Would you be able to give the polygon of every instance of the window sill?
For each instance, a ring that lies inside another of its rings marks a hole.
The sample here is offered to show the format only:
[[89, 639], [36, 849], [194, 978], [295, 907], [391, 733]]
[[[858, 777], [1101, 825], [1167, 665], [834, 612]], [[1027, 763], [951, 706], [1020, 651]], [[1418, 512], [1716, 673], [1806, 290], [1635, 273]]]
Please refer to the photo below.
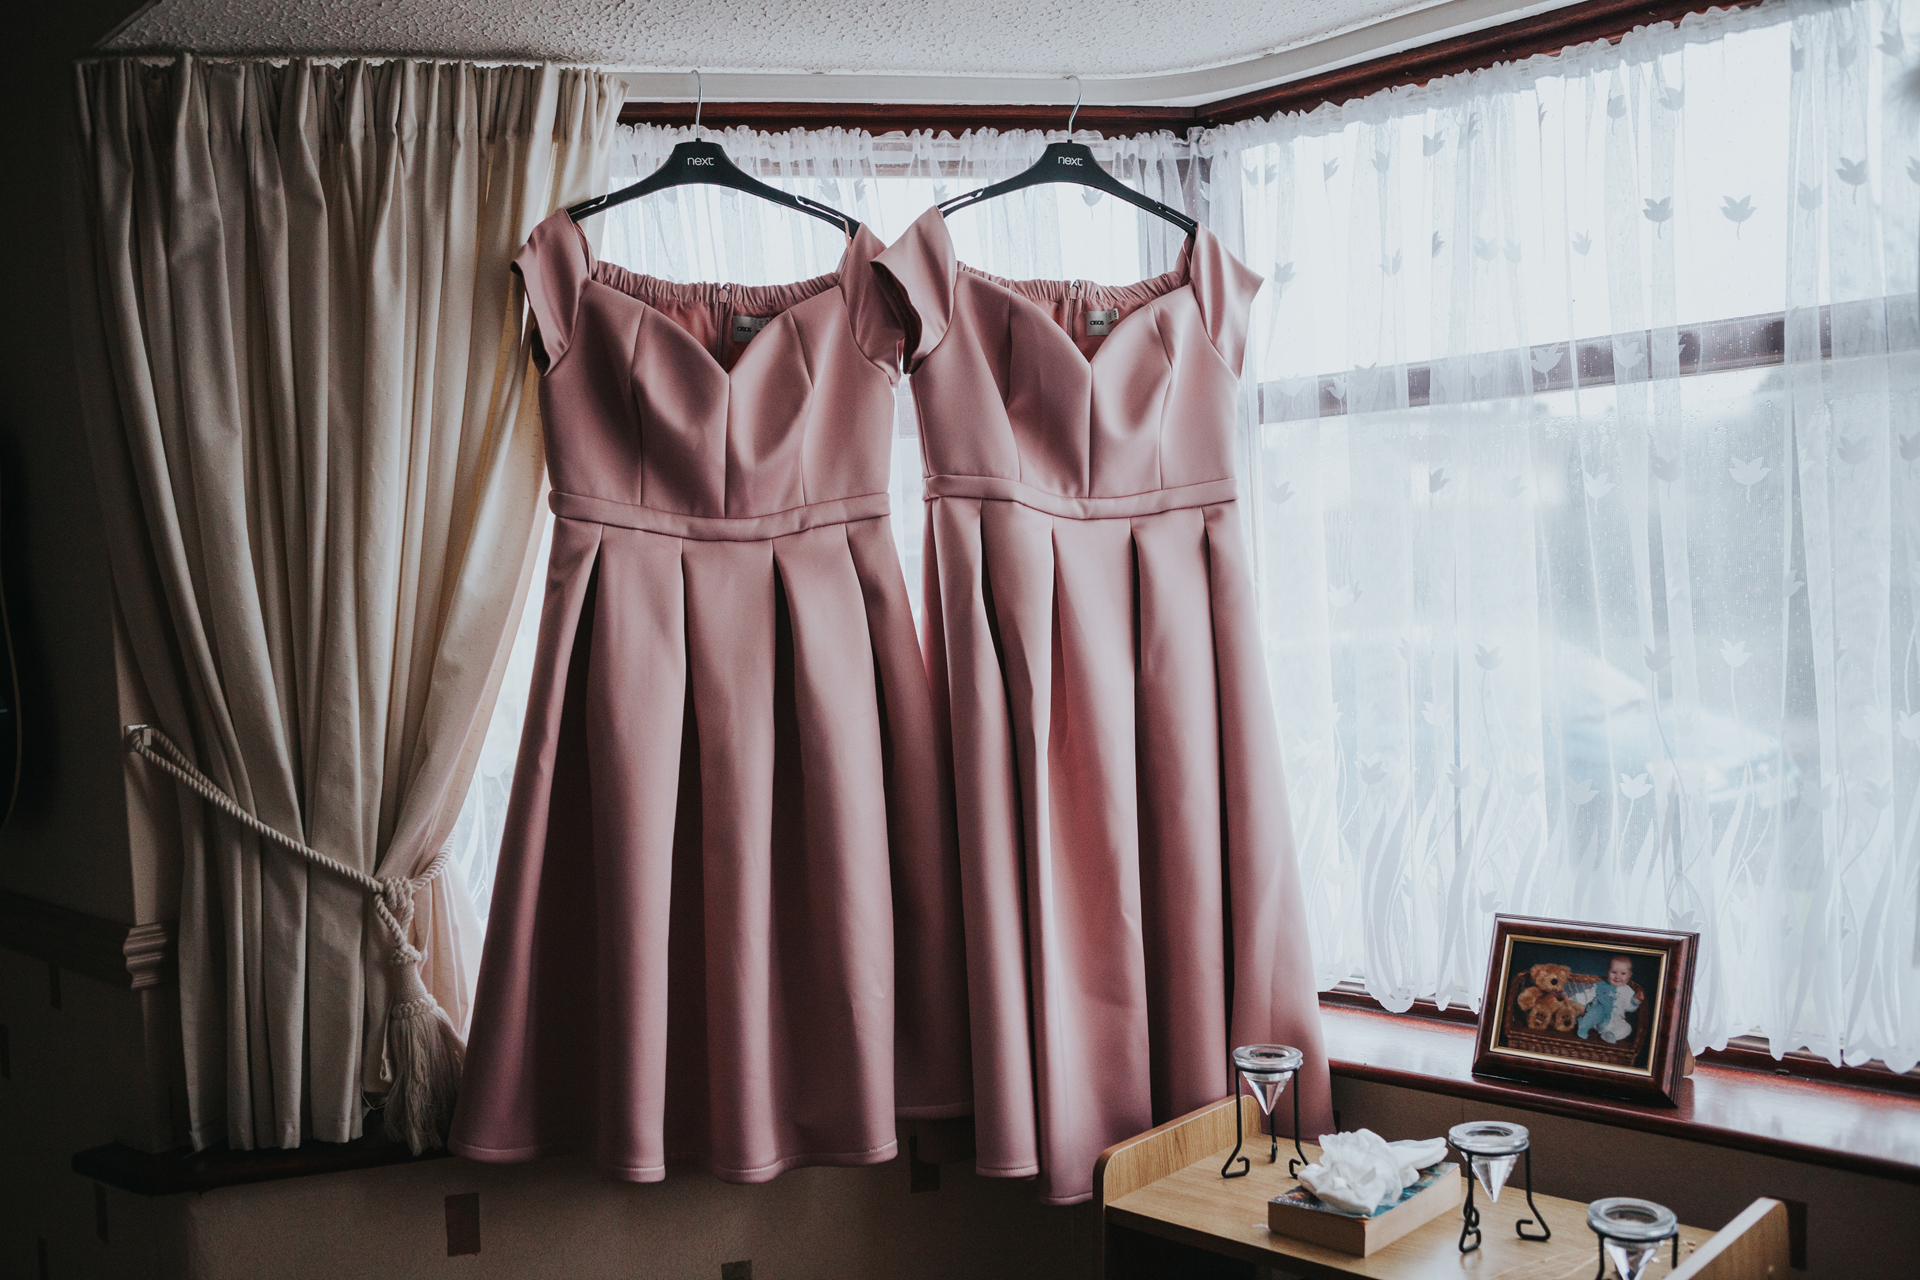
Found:
[[1477, 1030], [1464, 1022], [1366, 1011], [1328, 1002], [1321, 1009], [1332, 1075], [1615, 1126], [1920, 1185], [1920, 1096], [1702, 1063], [1683, 1084], [1677, 1109], [1558, 1092], [1541, 1086], [1476, 1077], [1471, 1073]]
[[[1707, 1064], [1809, 1079], [1868, 1089], [1897, 1091], [1920, 1097], [1920, 1068], [1903, 1074], [1893, 1072], [1877, 1061], [1861, 1066], [1837, 1066], [1815, 1053], [1795, 1050], [1776, 1060], [1764, 1040], [1758, 1037], [1735, 1037], [1724, 1050], [1704, 1049], [1699, 1060]], [[1442, 1009], [1426, 999], [1417, 1000], [1410, 1009], [1396, 1014], [1386, 1010], [1357, 982], [1345, 982], [1320, 993], [1320, 1003], [1402, 1018], [1437, 1020], [1463, 1024], [1478, 1029], [1478, 1013], [1459, 1003]]]
[[[405, 1144], [391, 1142], [378, 1132], [371, 1132], [357, 1141], [346, 1143], [307, 1142], [299, 1148], [244, 1151], [216, 1148], [197, 1153], [184, 1149], [151, 1154], [119, 1143], [84, 1150], [72, 1157], [71, 1168], [81, 1176], [134, 1194], [155, 1196], [204, 1191], [292, 1178], [358, 1170], [446, 1157], [451, 1153], [438, 1149], [414, 1158]], [[378, 1130], [378, 1114], [371, 1118], [370, 1127]]]

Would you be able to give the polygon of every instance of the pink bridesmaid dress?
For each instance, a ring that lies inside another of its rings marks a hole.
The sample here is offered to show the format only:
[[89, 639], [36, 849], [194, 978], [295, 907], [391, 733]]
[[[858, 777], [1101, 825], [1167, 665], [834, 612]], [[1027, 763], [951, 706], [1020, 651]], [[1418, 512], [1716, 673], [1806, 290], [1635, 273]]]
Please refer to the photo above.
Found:
[[1175, 271], [1132, 286], [998, 279], [958, 263], [942, 215], [931, 210], [875, 261], [903, 322], [927, 473], [926, 630], [936, 714], [952, 746], [960, 840], [979, 1172], [1010, 1177], [1037, 1175], [1044, 1199], [1069, 1204], [1090, 1197], [1094, 1164], [1104, 1147], [1232, 1092], [1228, 1055], [1235, 1044], [1281, 1042], [1305, 1051], [1300, 1117], [1308, 1136], [1331, 1131], [1330, 1093], [1276, 731], [1265, 677], [1230, 455], [1250, 304], [1261, 282], [1201, 227]]
[[888, 517], [889, 449], [900, 332], [868, 264], [882, 246], [861, 228], [834, 274], [780, 287], [669, 283], [594, 261], [583, 235], [562, 211], [542, 222], [515, 261], [532, 309], [555, 527], [532, 688], [505, 830], [451, 1147], [475, 1160], [514, 1161], [565, 1150], [589, 1151], [613, 1177], [651, 1182], [679, 1164], [750, 1183], [802, 1164], [861, 1165], [894, 1157], [896, 1116], [946, 1117], [972, 1109], [951, 791]]

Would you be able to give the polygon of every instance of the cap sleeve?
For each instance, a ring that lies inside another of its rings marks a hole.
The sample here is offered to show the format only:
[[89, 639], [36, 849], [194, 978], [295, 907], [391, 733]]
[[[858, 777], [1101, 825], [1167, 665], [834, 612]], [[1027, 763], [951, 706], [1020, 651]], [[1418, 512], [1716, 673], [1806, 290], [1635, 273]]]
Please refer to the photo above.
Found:
[[897, 383], [900, 375], [903, 329], [871, 263], [884, 247], [864, 224], [856, 232], [843, 266], [841, 284], [855, 340], [867, 359]]
[[1265, 280], [1230, 254], [1204, 225], [1195, 232], [1190, 277], [1209, 338], [1237, 378], [1242, 370], [1252, 302]]
[[592, 271], [584, 235], [563, 209], [550, 215], [538, 225], [513, 261], [512, 268], [522, 279], [537, 328], [534, 359], [542, 374], [563, 357], [570, 341], [584, 286]]
[[936, 206], [920, 216], [904, 235], [874, 260], [873, 267], [902, 327], [906, 370], [912, 372], [940, 342], [950, 325], [953, 305], [956, 262], [942, 214]]

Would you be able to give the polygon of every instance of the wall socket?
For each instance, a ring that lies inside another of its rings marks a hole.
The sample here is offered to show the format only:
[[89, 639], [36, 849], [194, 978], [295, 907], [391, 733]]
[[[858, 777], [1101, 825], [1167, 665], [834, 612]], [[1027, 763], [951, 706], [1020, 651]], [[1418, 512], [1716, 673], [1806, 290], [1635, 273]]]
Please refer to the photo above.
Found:
[[721, 1269], [721, 1280], [752, 1280], [752, 1260], [742, 1260], [723, 1263]]
[[481, 1253], [479, 1194], [465, 1193], [445, 1196], [445, 1220], [447, 1244], [447, 1256], [475, 1255]]

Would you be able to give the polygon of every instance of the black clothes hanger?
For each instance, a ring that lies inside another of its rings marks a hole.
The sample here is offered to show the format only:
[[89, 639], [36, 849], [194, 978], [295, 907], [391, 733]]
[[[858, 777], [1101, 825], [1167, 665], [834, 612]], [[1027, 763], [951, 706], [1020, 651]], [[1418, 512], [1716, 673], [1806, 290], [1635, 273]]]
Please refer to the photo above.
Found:
[[[1049, 144], [1039, 159], [1027, 169], [1007, 179], [958, 196], [937, 205], [943, 216], [984, 201], [1037, 185], [1060, 182], [1076, 183], [1106, 193], [1173, 223], [1191, 237], [1197, 229], [1197, 222], [1182, 212], [1143, 194], [1117, 180], [1102, 167], [1086, 145], [1069, 141]], [[1070, 135], [1084, 89], [1078, 94], [1066, 129]], [[1079, 86], [1079, 77], [1070, 77]]]
[[[851, 239], [860, 226], [856, 220], [824, 204], [765, 184], [738, 168], [717, 143], [698, 139], [677, 144], [665, 162], [649, 176], [637, 183], [568, 208], [568, 216], [577, 223], [594, 214], [663, 189], [688, 184], [714, 185], [737, 190], [836, 225]], [[698, 89], [694, 127], [697, 132], [705, 92], [699, 71], [694, 70]]]

